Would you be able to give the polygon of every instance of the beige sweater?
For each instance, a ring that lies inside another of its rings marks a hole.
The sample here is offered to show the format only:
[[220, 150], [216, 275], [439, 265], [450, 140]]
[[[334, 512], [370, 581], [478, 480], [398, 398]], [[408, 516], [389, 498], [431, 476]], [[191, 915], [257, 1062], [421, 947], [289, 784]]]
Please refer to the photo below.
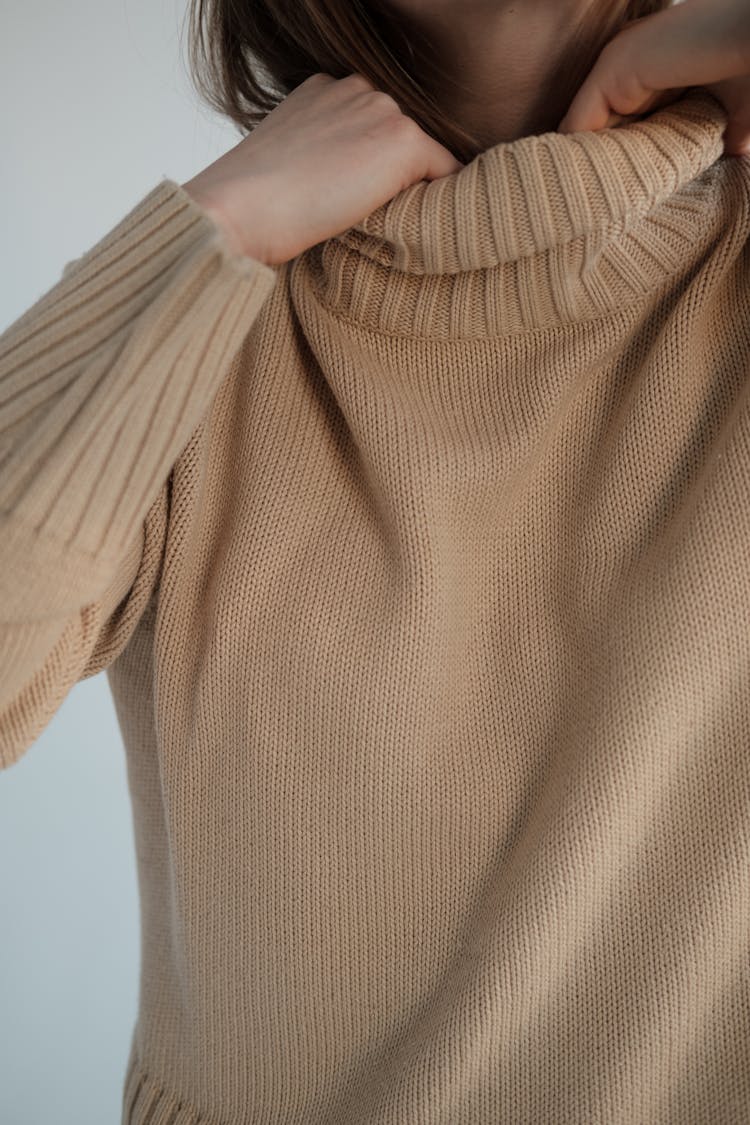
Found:
[[605, 133], [533, 136], [491, 148], [454, 176], [413, 185], [356, 226], [277, 269], [231, 255], [218, 228], [174, 180], [164, 179], [0, 337], [0, 759], [7, 768], [29, 749], [75, 683], [106, 668], [126, 747], [142, 907], [140, 1006], [124, 1080], [123, 1123], [151, 1125], [748, 1125], [750, 1108], [750, 160], [723, 157], [724, 111], [709, 94], [693, 88], [676, 105]]

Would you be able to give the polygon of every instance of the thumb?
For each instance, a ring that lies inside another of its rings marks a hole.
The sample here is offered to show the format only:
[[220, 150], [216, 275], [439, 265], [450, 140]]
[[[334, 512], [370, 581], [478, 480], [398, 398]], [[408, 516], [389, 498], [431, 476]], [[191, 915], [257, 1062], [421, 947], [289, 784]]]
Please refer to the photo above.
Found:
[[654, 90], [647, 89], [637, 78], [632, 37], [638, 25], [650, 21], [655, 17], [641, 17], [627, 23], [614, 38], [607, 42], [599, 54], [593, 67], [578, 91], [558, 127], [558, 132], [569, 133], [588, 130], [595, 131], [610, 127], [627, 116], [647, 110], [658, 95]]
[[643, 108], [638, 112], [626, 114], [614, 112], [604, 91], [592, 89], [586, 91], [585, 84], [578, 93], [565, 116], [560, 122], [557, 131], [561, 133], [569, 133], [587, 130], [594, 131], [636, 121], [679, 100], [687, 88], [680, 88], [663, 92], [653, 92], [644, 97], [642, 104]]
[[750, 76], [735, 78], [707, 85], [706, 89], [721, 103], [728, 116], [728, 123], [723, 137], [725, 154], [735, 156], [750, 155]]
[[731, 51], [731, 44], [739, 38], [740, 25], [736, 16], [731, 19], [718, 19], [712, 3], [707, 0], [694, 0], [694, 3], [680, 3], [654, 14], [631, 21], [606, 44], [559, 126], [558, 132], [604, 129], [612, 112], [626, 116], [648, 112], [665, 92], [670, 100], [688, 88], [721, 81], [747, 72], [743, 50]]

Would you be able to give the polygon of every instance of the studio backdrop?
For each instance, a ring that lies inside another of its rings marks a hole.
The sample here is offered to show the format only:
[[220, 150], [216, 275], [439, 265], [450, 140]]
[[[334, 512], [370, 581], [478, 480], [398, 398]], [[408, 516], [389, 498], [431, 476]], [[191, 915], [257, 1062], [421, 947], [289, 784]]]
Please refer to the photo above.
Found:
[[[5, 1125], [111, 1125], [119, 1120], [124, 1068], [136, 1011], [139, 963], [139, 918], [133, 835], [123, 747], [105, 672], [76, 685], [40, 737], [20, 761], [0, 774], [0, 1121]], [[92, 246], [165, 175], [183, 183], [238, 141], [240, 136], [199, 102], [188, 77], [186, 4], [181, 0], [40, 0], [35, 5], [5, 4], [0, 39], [0, 205], [0, 333], [59, 279], [65, 264]]]

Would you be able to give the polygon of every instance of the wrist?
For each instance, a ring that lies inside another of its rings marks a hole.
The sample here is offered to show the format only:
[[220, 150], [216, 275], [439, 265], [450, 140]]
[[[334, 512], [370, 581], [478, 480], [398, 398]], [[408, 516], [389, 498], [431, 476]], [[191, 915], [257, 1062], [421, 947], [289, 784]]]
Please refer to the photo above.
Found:
[[232, 255], [250, 257], [260, 261], [264, 261], [260, 254], [256, 254], [248, 247], [226, 211], [217, 204], [190, 181], [180, 185], [201, 210], [211, 219], [221, 232], [224, 241], [227, 248]]

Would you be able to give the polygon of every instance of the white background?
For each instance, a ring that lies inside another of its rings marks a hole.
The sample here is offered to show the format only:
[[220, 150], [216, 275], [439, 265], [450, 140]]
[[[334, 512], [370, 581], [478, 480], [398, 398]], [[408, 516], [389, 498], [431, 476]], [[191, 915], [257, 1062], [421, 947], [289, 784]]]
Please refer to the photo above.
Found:
[[[0, 773], [0, 1122], [4, 1125], [119, 1125], [125, 1066], [137, 1004], [140, 934], [133, 834], [123, 746], [105, 673], [76, 685], [44, 732], [18, 763]], [[241, 139], [238, 132], [199, 102], [188, 78], [186, 0], [40, 0], [3, 5], [0, 39], [0, 333], [59, 279], [66, 262], [81, 255], [119, 221], [164, 175], [183, 183]]]

